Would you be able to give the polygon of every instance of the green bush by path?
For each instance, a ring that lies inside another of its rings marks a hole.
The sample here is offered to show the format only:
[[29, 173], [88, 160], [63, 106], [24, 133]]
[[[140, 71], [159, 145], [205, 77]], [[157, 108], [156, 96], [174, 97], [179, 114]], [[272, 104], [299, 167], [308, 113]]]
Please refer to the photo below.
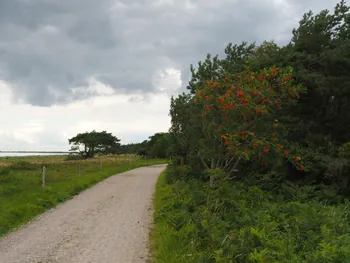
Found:
[[343, 263], [350, 262], [350, 230], [349, 199], [332, 205], [327, 204], [327, 193], [332, 190], [322, 186], [313, 187], [309, 186], [298, 187], [286, 184], [281, 186], [281, 190], [277, 192], [262, 190], [263, 187], [250, 185], [244, 182], [224, 183], [216, 189], [210, 189], [207, 184], [199, 181], [186, 182], [182, 181], [171, 182], [165, 172], [159, 179], [156, 187], [155, 200], [155, 225], [152, 235], [154, 263], [223, 263], [242, 262], [271, 263], [299, 263], [303, 262], [314, 263]]
[[41, 188], [41, 174], [42, 164], [30, 163], [34, 158], [22, 158], [22, 161], [12, 162], [10, 166], [0, 168], [0, 236], [5, 234], [47, 210], [68, 199], [109, 176], [139, 167], [165, 163], [165, 160], [135, 160], [131, 162], [127, 159], [119, 161], [103, 160], [103, 171], [100, 170], [100, 165], [99, 160], [83, 162], [81, 166], [81, 175], [77, 175], [77, 163], [73, 162], [56, 162], [47, 163], [46, 188]]

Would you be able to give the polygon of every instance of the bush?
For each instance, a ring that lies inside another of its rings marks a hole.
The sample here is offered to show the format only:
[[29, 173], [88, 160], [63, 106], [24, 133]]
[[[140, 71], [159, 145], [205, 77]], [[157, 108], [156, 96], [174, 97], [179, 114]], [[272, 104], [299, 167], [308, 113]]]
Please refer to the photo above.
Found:
[[85, 158], [81, 155], [73, 154], [69, 154], [65, 159], [65, 161], [81, 160], [82, 160]]
[[19, 161], [13, 164], [8, 168], [11, 170], [36, 170], [39, 166], [40, 165], [29, 163], [31, 162], [25, 161]]
[[0, 169], [0, 176], [3, 175], [8, 175], [9, 174], [11, 169], [9, 168], [11, 167], [4, 167]]
[[188, 166], [170, 165], [168, 167], [168, 172], [166, 176], [167, 179], [169, 183], [172, 183], [179, 180], [186, 180], [190, 179], [190, 170]]
[[[332, 205], [324, 201], [336, 198], [336, 192], [328, 186], [299, 186], [294, 183], [284, 183], [279, 190], [267, 191], [263, 189], [258, 185], [252, 185], [242, 181], [231, 184], [227, 182], [220, 184], [214, 189], [209, 188], [208, 183], [187, 181], [178, 181], [169, 185], [164, 180], [163, 174], [158, 183], [156, 193], [155, 220], [156, 227], [154, 233], [156, 252], [155, 256], [158, 263], [205, 262], [209, 263], [230, 262], [254, 262], [258, 263], [267, 262], [293, 263], [306, 262], [348, 262], [350, 255], [350, 235], [349, 200], [335, 200]], [[268, 179], [264, 178], [266, 184]]]

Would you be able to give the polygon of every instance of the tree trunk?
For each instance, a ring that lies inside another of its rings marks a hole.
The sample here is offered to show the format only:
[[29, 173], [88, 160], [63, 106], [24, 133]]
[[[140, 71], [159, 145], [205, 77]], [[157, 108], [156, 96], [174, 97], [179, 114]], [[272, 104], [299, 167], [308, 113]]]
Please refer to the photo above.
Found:
[[214, 186], [214, 178], [212, 174], [210, 177], [210, 188], [213, 188]]
[[214, 169], [215, 167], [215, 160], [216, 159], [212, 158], [211, 163], [211, 169]]

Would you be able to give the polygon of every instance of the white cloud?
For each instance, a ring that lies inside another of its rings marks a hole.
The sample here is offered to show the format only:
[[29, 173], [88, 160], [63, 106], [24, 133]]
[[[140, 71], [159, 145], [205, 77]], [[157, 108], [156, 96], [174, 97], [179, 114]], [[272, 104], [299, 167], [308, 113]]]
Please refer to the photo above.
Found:
[[[160, 92], [149, 95], [145, 98], [140, 95], [136, 95], [117, 94], [107, 86], [96, 81], [90, 81], [90, 86], [84, 90], [95, 93], [94, 97], [64, 105], [56, 105], [49, 107], [40, 107], [22, 103], [14, 103], [12, 99], [13, 94], [8, 84], [0, 81], [0, 150], [69, 150], [68, 139], [78, 133], [95, 129], [99, 131], [104, 130], [111, 132], [123, 141], [121, 143], [139, 142], [158, 132], [166, 132], [170, 126], [169, 109], [169, 95]], [[160, 77], [160, 83], [167, 85], [174, 91], [180, 84], [178, 78], [179, 71], [173, 70], [165, 70], [165, 75]]]
[[181, 70], [174, 68], [167, 68], [164, 70], [160, 70], [154, 75], [153, 80], [153, 85], [157, 91], [164, 92], [168, 93], [169, 95], [177, 93], [182, 85], [181, 72]]
[[183, 91], [190, 76], [189, 65], [204, 59], [206, 54], [221, 54], [228, 43], [238, 44], [244, 41], [260, 43], [264, 40], [274, 39], [279, 44], [285, 44], [290, 40], [292, 28], [297, 26], [302, 15], [310, 9], [316, 12], [325, 8], [332, 9], [339, 0], [221, 0], [217, 1], [201, 0], [169, 0], [135, 1], [119, 0], [27, 1], [0, 0], [0, 101], [0, 150], [65, 150], [69, 148], [67, 139], [77, 133], [92, 129], [109, 131], [121, 138], [123, 143], [142, 141], [155, 132], [167, 131], [170, 124], [169, 111], [169, 96]]

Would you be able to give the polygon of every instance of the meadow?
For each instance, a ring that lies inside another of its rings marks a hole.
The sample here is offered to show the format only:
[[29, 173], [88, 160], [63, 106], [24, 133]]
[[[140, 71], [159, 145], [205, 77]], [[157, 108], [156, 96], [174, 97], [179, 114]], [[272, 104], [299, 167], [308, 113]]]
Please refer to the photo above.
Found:
[[[58, 204], [67, 200], [78, 194], [82, 191], [112, 175], [139, 167], [165, 163], [165, 160], [157, 159], [152, 159], [148, 160], [132, 155], [111, 155], [93, 158], [85, 160], [66, 160], [68, 156], [39, 156], [17, 157], [4, 157], [0, 158], [0, 236], [1, 236], [13, 230], [47, 210], [54, 207]], [[44, 165], [46, 169], [45, 187], [42, 187], [42, 169]], [[79, 165], [80, 167], [80, 176], [79, 173]]]

